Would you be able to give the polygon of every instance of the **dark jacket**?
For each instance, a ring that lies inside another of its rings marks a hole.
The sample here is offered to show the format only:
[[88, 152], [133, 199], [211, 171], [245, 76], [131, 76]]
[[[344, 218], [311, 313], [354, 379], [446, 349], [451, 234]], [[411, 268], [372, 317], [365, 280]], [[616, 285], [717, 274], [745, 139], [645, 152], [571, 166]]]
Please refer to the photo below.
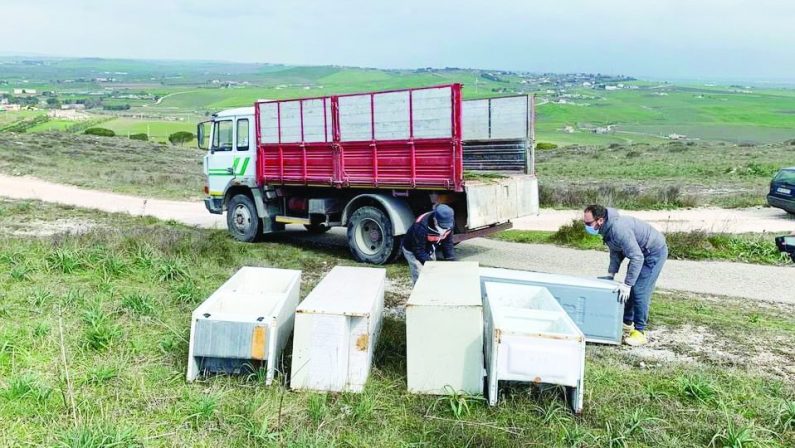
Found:
[[608, 271], [611, 275], [618, 272], [621, 262], [626, 258], [630, 259], [625, 282], [629, 286], [634, 286], [641, 271], [646, 255], [658, 252], [667, 245], [665, 238], [661, 233], [645, 222], [629, 216], [620, 216], [617, 210], [613, 208], [608, 208], [605, 224], [598, 230], [610, 251], [610, 263]]
[[403, 239], [402, 247], [413, 253], [416, 258], [423, 264], [427, 261], [431, 260], [432, 255], [440, 248], [445, 260], [455, 260], [455, 252], [452, 235], [452, 230], [442, 237], [435, 229], [431, 228], [432, 220], [435, 212], [429, 212], [420, 216], [408, 230]]

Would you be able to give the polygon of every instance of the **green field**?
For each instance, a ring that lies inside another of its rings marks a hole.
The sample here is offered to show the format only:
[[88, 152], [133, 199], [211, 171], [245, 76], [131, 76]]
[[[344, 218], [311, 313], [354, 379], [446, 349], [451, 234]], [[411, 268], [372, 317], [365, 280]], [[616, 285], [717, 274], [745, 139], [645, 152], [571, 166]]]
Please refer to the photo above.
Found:
[[[791, 308], [679, 294], [656, 294], [651, 312], [651, 334], [661, 342], [645, 349], [587, 345], [585, 410], [580, 417], [569, 414], [557, 390], [543, 392], [525, 384], [504, 385], [498, 407], [487, 407], [480, 396], [452, 395], [437, 397], [406, 393], [405, 320], [387, 316], [375, 353], [373, 370], [363, 394], [298, 392], [287, 389], [288, 370], [271, 387], [264, 387], [262, 370], [248, 376], [214, 376], [189, 384], [185, 382], [190, 312], [242, 265], [302, 269], [302, 297], [336, 264], [352, 264], [345, 249], [312, 249], [298, 237], [253, 244], [237, 243], [221, 231], [199, 230], [146, 219], [30, 202], [0, 202], [0, 285], [0, 446], [116, 447], [175, 446], [393, 447], [398, 446], [459, 447], [463, 446], [658, 447], [749, 446], [787, 447], [795, 445], [795, 391], [791, 366], [795, 358], [795, 324]], [[389, 309], [405, 302], [409, 291], [407, 266], [398, 263], [387, 268], [390, 285], [385, 301]], [[83, 234], [64, 233], [81, 227]]]
[[[131, 118], [118, 118], [101, 124], [101, 127], [113, 130], [118, 136], [127, 137], [132, 134], [136, 134], [141, 133], [149, 135], [150, 141], [167, 143], [169, 134], [181, 131], [187, 131], [195, 134], [196, 130], [196, 123], [191, 121], [174, 121], [142, 120]], [[190, 146], [195, 147], [195, 141]]]

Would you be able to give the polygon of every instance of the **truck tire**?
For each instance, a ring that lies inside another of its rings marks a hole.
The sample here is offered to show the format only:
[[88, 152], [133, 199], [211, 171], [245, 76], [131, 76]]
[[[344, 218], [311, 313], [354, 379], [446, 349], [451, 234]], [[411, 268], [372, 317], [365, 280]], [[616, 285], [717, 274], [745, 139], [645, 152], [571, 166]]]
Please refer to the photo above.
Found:
[[259, 239], [262, 234], [262, 223], [258, 216], [254, 203], [247, 195], [241, 194], [237, 194], [228, 202], [227, 209], [227, 224], [229, 233], [237, 240], [245, 242], [253, 242]]
[[329, 231], [330, 227], [323, 224], [307, 224], [309, 225], [304, 225], [305, 229], [310, 233], [315, 234], [323, 234]]
[[347, 232], [348, 243], [352, 254], [357, 261], [379, 265], [389, 262], [399, 253], [400, 239], [394, 237], [391, 219], [383, 210], [372, 206], [363, 206], [356, 210], [348, 221]]

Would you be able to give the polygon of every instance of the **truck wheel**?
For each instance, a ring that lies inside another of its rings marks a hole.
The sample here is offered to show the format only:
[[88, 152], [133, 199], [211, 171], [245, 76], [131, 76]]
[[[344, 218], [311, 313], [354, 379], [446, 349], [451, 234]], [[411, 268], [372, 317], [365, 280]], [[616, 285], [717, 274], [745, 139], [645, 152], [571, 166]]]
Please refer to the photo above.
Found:
[[378, 208], [370, 206], [365, 206], [356, 210], [352, 215], [348, 223], [347, 230], [348, 243], [352, 254], [357, 261], [380, 265], [389, 262], [400, 249], [399, 238], [394, 238], [391, 220], [385, 212]]
[[310, 233], [315, 234], [322, 234], [328, 232], [330, 229], [330, 227], [323, 224], [307, 224], [309, 225], [304, 225], [305, 229]]
[[262, 226], [253, 201], [247, 196], [243, 194], [236, 194], [229, 202], [227, 208], [227, 224], [229, 233], [237, 240], [245, 242], [252, 242], [257, 240], [262, 234]]

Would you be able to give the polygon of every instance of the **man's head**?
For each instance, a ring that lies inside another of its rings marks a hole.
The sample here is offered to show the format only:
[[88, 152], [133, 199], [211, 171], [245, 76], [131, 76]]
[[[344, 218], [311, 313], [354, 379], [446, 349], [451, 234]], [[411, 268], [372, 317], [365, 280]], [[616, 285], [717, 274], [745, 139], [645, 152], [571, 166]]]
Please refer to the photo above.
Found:
[[449, 206], [445, 204], [440, 204], [435, 207], [434, 216], [437, 226], [443, 229], [448, 230], [453, 228], [454, 224], [454, 213], [453, 209]]
[[601, 205], [594, 204], [585, 208], [583, 215], [583, 219], [587, 232], [593, 234], [598, 234], [598, 230], [602, 228], [607, 218], [607, 209]]

